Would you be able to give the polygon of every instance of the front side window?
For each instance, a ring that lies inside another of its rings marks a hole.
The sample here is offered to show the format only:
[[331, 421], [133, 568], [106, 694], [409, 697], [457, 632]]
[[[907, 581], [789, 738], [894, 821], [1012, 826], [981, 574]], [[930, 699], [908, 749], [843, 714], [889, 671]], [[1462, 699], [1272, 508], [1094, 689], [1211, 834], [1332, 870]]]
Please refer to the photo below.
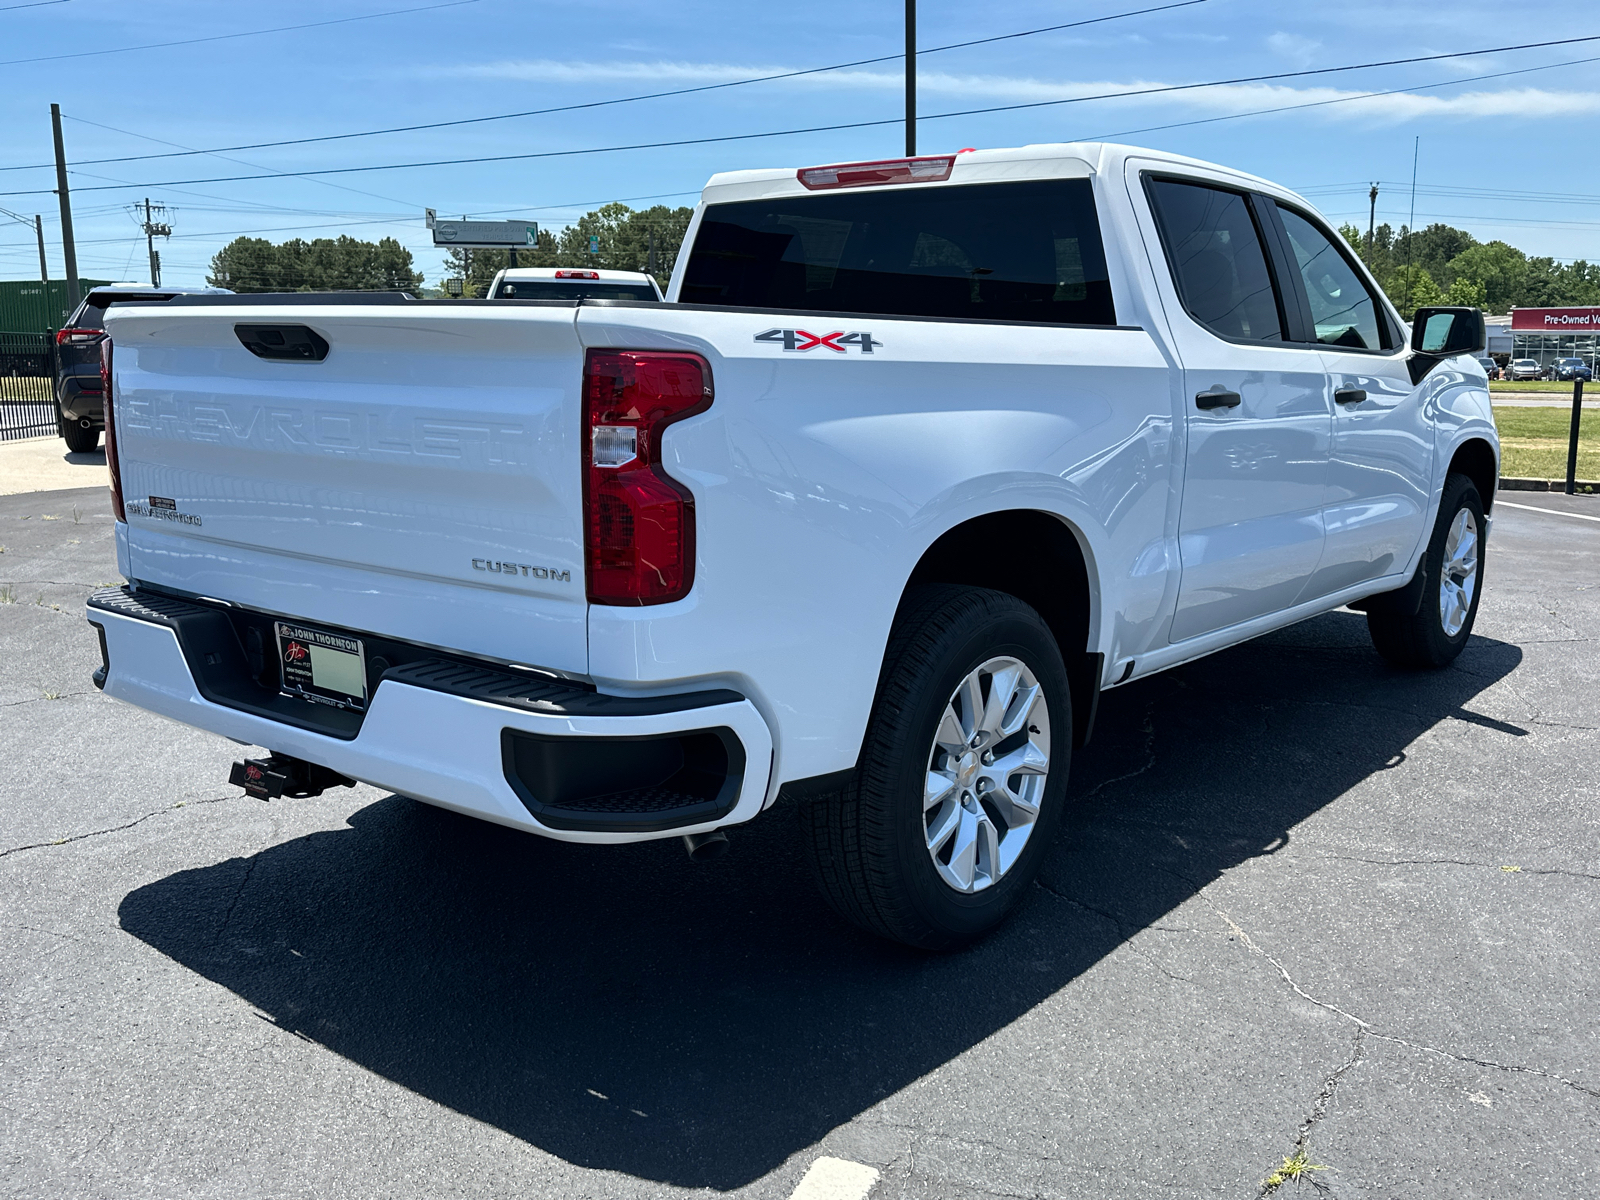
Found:
[[1354, 268], [1325, 234], [1297, 212], [1280, 205], [1279, 212], [1304, 283], [1310, 306], [1315, 340], [1319, 343], [1349, 348], [1375, 350], [1383, 348], [1377, 306]]
[[1082, 178], [825, 193], [708, 206], [686, 268], [680, 299], [686, 302], [756, 308], [1002, 320], [1058, 324], [1115, 325], [1116, 318], [1091, 183]]
[[1224, 338], [1242, 341], [1276, 342], [1283, 340], [1283, 325], [1261, 238], [1244, 195], [1194, 183], [1152, 179], [1150, 193], [1173, 274], [1185, 309], [1199, 322]]

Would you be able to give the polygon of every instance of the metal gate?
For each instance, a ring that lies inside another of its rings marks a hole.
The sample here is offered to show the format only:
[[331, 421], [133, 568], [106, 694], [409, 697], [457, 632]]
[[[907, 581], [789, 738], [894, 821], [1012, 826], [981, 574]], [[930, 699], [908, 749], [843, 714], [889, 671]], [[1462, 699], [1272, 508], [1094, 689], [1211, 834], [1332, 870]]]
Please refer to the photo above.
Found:
[[0, 333], [0, 441], [58, 434], [55, 396], [54, 341], [49, 333]]

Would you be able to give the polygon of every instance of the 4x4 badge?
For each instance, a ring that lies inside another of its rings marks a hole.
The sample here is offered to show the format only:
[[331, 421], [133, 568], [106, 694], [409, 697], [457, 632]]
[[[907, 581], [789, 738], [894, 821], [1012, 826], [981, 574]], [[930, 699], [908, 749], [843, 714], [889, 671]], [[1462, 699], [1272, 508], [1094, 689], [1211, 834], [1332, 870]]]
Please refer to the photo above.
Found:
[[781, 343], [785, 352], [806, 352], [822, 346], [839, 353], [847, 353], [846, 347], [855, 345], [865, 354], [871, 354], [874, 347], [883, 346], [882, 342], [874, 339], [870, 333], [837, 331], [819, 335], [803, 330], [774, 328], [754, 335], [754, 341], [766, 343]]

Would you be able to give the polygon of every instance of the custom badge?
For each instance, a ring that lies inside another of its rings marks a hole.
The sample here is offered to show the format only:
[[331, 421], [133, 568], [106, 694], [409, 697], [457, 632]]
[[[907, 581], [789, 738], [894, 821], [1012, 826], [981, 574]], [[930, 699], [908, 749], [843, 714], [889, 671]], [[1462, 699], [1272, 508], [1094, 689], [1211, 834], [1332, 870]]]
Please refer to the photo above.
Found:
[[869, 332], [853, 332], [837, 331], [820, 335], [803, 330], [774, 328], [754, 335], [754, 342], [781, 344], [785, 352], [807, 352], [820, 347], [842, 354], [848, 352], [847, 347], [855, 346], [864, 354], [871, 354], [874, 348], [884, 345], [881, 341], [875, 340]]

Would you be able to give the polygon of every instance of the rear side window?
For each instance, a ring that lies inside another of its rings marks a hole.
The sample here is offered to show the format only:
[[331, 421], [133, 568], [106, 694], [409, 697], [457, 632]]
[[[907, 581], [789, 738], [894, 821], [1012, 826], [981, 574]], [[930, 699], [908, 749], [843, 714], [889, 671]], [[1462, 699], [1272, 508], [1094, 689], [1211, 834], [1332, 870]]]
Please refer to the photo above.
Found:
[[1327, 235], [1294, 210], [1279, 205], [1278, 210], [1305, 286], [1316, 342], [1349, 348], [1374, 350], [1383, 348], [1377, 305], [1355, 270]]
[[637, 284], [594, 282], [578, 284], [541, 280], [521, 280], [502, 283], [495, 295], [498, 299], [553, 300], [575, 302], [580, 299], [597, 299], [655, 301], [659, 298], [649, 284]]
[[1283, 340], [1283, 323], [1260, 235], [1245, 198], [1237, 193], [1187, 182], [1153, 179], [1148, 186], [1168, 259], [1183, 305], [1193, 318], [1224, 338], [1241, 341], [1277, 342]]
[[833, 193], [715, 205], [705, 210], [679, 296], [685, 302], [768, 309], [791, 309], [1062, 324], [1115, 325], [1116, 317], [1090, 181], [1073, 179]]

